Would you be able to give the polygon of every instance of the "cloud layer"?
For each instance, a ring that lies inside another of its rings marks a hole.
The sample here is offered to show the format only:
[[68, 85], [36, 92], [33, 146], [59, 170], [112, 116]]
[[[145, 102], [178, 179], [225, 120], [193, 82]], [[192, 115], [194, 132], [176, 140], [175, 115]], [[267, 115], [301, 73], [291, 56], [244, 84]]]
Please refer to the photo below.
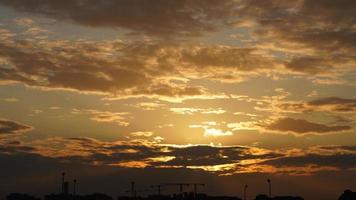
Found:
[[324, 171], [329, 171], [352, 170], [356, 167], [356, 163], [353, 162], [356, 152], [354, 146], [316, 146], [303, 149], [294, 149], [290, 148], [271, 150], [262, 148], [243, 146], [222, 146], [200, 145], [179, 145], [163, 144], [145, 139], [126, 141], [105, 142], [89, 138], [61, 138], [58, 137], [39, 140], [28, 143], [12, 142], [3, 142], [3, 146], [0, 150], [0, 154], [8, 154], [13, 155], [24, 154], [32, 154], [47, 158], [55, 158], [61, 162], [91, 166], [114, 166], [120, 168], [163, 168], [174, 169], [178, 168], [194, 170], [200, 170], [210, 172], [219, 175], [228, 175], [250, 173], [263, 173], [278, 174], [301, 175], [310, 175]]
[[232, 2], [223, 0], [223, 1], [210, 0], [208, 1], [172, 1], [156, 0], [148, 2], [140, 0], [118, 0], [120, 1], [111, 0], [103, 2], [98, 2], [91, 0], [80, 1], [80, 0], [56, 2], [51, 2], [43, 0], [34, 0], [26, 1], [18, 0], [12, 1], [2, 0], [0, 3], [20, 11], [36, 13], [59, 20], [66, 20], [86, 26], [123, 28], [129, 30], [132, 34], [142, 33], [152, 35], [162, 35], [166, 36], [171, 35], [190, 36], [199, 35], [206, 32], [210, 32], [216, 30], [215, 22], [228, 17]]

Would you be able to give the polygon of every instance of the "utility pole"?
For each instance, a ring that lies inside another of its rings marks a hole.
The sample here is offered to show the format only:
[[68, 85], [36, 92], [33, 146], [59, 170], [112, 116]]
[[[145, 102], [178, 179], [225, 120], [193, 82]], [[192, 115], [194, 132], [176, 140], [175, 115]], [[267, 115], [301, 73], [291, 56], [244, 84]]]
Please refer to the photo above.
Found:
[[269, 196], [270, 200], [272, 196], [271, 193], [271, 180], [269, 179], [267, 179], [269, 192]]
[[244, 200], [247, 200], [247, 190], [248, 186], [249, 185], [245, 184], [244, 189]]
[[73, 196], [76, 196], [76, 192], [77, 188], [76, 187], [77, 181], [75, 178], [73, 181]]
[[64, 188], [65, 176], [65, 172], [62, 172], [62, 182], [61, 186], [62, 190], [61, 188], [61, 193], [64, 194]]
[[135, 182], [132, 181], [131, 184], [131, 194], [133, 198], [136, 198], [135, 186]]
[[183, 190], [183, 186], [185, 186], [189, 187], [191, 185], [187, 183], [167, 183], [169, 184], [164, 184], [164, 186], [179, 186], [179, 190], [181, 197], [182, 200], [184, 195]]
[[205, 184], [199, 183], [194, 183], [192, 184], [194, 187], [194, 199], [196, 200], [197, 198], [197, 186], [203, 186], [204, 188]]

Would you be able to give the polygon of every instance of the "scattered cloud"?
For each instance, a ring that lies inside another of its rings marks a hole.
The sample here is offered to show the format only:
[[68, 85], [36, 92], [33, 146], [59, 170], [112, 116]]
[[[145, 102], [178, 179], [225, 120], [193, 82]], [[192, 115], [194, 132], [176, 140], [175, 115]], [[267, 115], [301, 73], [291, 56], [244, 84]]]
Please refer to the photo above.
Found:
[[297, 135], [301, 135], [313, 133], [316, 134], [324, 134], [332, 132], [337, 132], [351, 130], [351, 126], [337, 126], [339, 125], [331, 126], [317, 123], [306, 121], [308, 120], [300, 119], [287, 118], [289, 117], [285, 118], [281, 118], [265, 126], [266, 129], [271, 131], [275, 131], [283, 133], [287, 133], [291, 132]]
[[258, 130], [259, 128], [256, 124], [256, 122], [248, 121], [244, 122], [231, 123], [227, 124], [227, 128], [228, 127], [232, 129], [232, 131], [245, 130]]
[[195, 113], [206, 114], [223, 114], [227, 111], [221, 108], [191, 108], [181, 107], [179, 108], [170, 108], [170, 112], [171, 110], [173, 113], [185, 115], [191, 115]]
[[318, 99], [308, 102], [308, 105], [314, 107], [324, 110], [336, 111], [337, 112], [352, 112], [356, 110], [356, 99], [351, 99], [336, 97], [327, 97], [329, 98], [324, 98]]
[[119, 126], [128, 126], [129, 124], [129, 116], [128, 118], [129, 113], [125, 112], [119, 112], [101, 111], [93, 109], [73, 109], [72, 112], [72, 114], [80, 114], [89, 115], [91, 120], [98, 122], [105, 122], [114, 123], [118, 125]]
[[187, 65], [179, 65], [183, 50], [176, 44], [165, 44], [161, 42], [147, 41], [147, 42], [100, 41], [93, 41], [79, 40], [75, 41], [63, 40], [41, 40], [39, 41], [29, 40], [25, 43], [17, 40], [10, 41], [7, 37], [0, 41], [0, 55], [5, 62], [1, 66], [0, 78], [4, 81], [13, 82], [20, 82], [30, 86], [47, 90], [68, 90], [86, 93], [92, 93], [104, 95], [106, 100], [112, 100], [126, 98], [143, 97], [154, 98], [169, 101], [178, 102], [189, 99], [204, 99], [229, 98], [224, 94], [216, 94], [209, 92], [205, 87], [190, 84], [186, 82], [177, 84], [172, 81], [177, 80], [177, 74], [182, 74], [178, 78], [191, 74]]
[[189, 125], [189, 128], [200, 128], [204, 130], [204, 136], [210, 137], [209, 136], [215, 137], [228, 136], [234, 135], [233, 134], [231, 131], [227, 130], [223, 130], [218, 126], [221, 125], [215, 122], [211, 121], [212, 122], [202, 122], [201, 124], [195, 125]]
[[27, 27], [33, 26], [32, 25], [36, 23], [30, 18], [16, 18], [15, 20], [14, 18], [14, 21], [17, 25]]
[[149, 132], [144, 132], [140, 131], [138, 132], [134, 132], [130, 133], [130, 135], [135, 136], [140, 136], [138, 137], [142, 136], [145, 137], [149, 137], [153, 135], [155, 133], [151, 132], [147, 131]]
[[15, 134], [27, 132], [33, 129], [33, 127], [23, 124], [19, 122], [13, 121], [6, 119], [0, 119], [0, 134]]
[[321, 98], [317, 99], [307, 102], [288, 102], [280, 103], [278, 106], [280, 109], [288, 111], [302, 112], [321, 111], [329, 112], [344, 113], [351, 113], [355, 111], [356, 109], [356, 99], [349, 98], [333, 97], [327, 97], [325, 98]]
[[10, 97], [8, 98], [4, 98], [3, 101], [11, 103], [14, 103], [19, 101], [20, 100], [14, 97]]
[[160, 103], [156, 102], [142, 102], [132, 105], [131, 106], [143, 109], [144, 110], [156, 110], [156, 109], [165, 107], [165, 104]]

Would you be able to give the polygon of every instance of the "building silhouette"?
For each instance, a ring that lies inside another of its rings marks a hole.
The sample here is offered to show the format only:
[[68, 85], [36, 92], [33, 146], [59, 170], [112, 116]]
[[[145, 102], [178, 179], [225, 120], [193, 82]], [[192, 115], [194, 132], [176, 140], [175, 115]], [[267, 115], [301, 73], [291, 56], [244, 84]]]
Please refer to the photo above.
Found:
[[345, 190], [341, 196], [340, 196], [338, 200], [356, 200], [356, 192], [352, 192], [351, 190]]
[[269, 198], [269, 196], [264, 194], [259, 194], [261, 195], [257, 195], [255, 199], [256, 200], [304, 200], [304, 199], [300, 197], [290, 196], [277, 196]]
[[202, 193], [188, 192], [184, 192], [182, 193], [170, 195], [149, 195], [146, 197], [140, 197], [138, 196], [134, 197], [128, 196], [120, 196], [116, 199], [119, 200], [242, 200], [242, 199], [238, 197], [224, 196], [210, 196]]
[[95, 194], [85, 195], [81, 195], [63, 194], [54, 194], [46, 195], [44, 198], [44, 200], [113, 200], [113, 198], [105, 194], [99, 193], [93, 193]]
[[6, 200], [40, 200], [40, 198], [37, 198], [33, 196], [26, 194], [14, 193], [12, 193], [6, 196]]

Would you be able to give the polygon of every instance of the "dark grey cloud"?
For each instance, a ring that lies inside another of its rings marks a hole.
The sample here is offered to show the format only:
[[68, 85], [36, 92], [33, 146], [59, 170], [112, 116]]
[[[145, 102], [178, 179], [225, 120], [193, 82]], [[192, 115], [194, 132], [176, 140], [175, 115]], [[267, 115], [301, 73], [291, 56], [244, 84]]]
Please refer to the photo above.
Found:
[[[58, 157], [52, 155], [40, 145], [32, 148], [17, 142], [8, 143], [0, 148], [0, 163], [2, 167], [0, 174], [4, 173], [3, 178], [9, 181], [7, 187], [11, 185], [18, 187], [28, 185], [39, 184], [41, 189], [44, 189], [41, 181], [30, 177], [43, 177], [45, 171], [46, 178], [42, 181], [48, 183], [49, 179], [59, 180], [61, 171], [66, 171], [69, 178], [79, 178], [82, 192], [86, 181], [92, 177], [97, 185], [99, 180], [111, 182], [112, 174], [120, 173], [119, 180], [123, 181], [129, 171], [135, 171], [128, 178], [127, 186], [134, 176], [137, 183], [148, 181], [144, 178], [147, 174], [154, 173], [161, 174], [162, 179], [151, 177], [149, 185], [154, 180], [165, 182], [175, 182], [182, 179], [188, 174], [202, 174], [218, 178], [213, 174], [230, 174], [226, 177], [262, 175], [271, 177], [277, 174], [284, 176], [292, 174], [289, 179], [299, 175], [314, 177], [324, 172], [341, 174], [353, 170], [356, 165], [355, 160], [356, 151], [354, 146], [319, 146], [306, 149], [292, 150], [294, 151], [257, 149], [255, 147], [237, 146], [225, 147], [201, 145], [197, 146], [179, 146], [151, 144], [139, 142], [104, 142], [89, 138], [61, 138], [64, 144], [70, 144], [56, 151], [61, 151], [65, 148], [66, 155]], [[166, 161], [151, 160], [151, 158], [158, 158], [174, 155], [175, 159]], [[82, 155], [71, 155], [67, 152], [82, 152], [85, 148], [92, 154]], [[149, 164], [137, 168], [131, 164], [145, 162]], [[174, 176], [167, 176], [171, 172], [175, 172]], [[46, 145], [50, 145], [50, 140], [46, 140]], [[218, 167], [210, 171], [209, 167]], [[225, 165], [226, 167], [218, 168], [219, 165]], [[0, 193], [5, 190], [1, 188]]]
[[[242, 173], [268, 173], [275, 174], [312, 175], [324, 171], [335, 171], [351, 170], [356, 167], [355, 158], [356, 154], [356, 150], [355, 146], [318, 146], [306, 149], [300, 149], [297, 154], [283, 150], [270, 150], [252, 147], [240, 146], [223, 147], [202, 145], [188, 146], [178, 146], [151, 144], [139, 142], [117, 142], [113, 143], [100, 141], [88, 138], [56, 138], [56, 145], [61, 140], [65, 146], [59, 145], [61, 149], [54, 150], [46, 149], [38, 143], [34, 146], [24, 145], [21, 143], [8, 143], [0, 148], [0, 156], [7, 155], [15, 156], [32, 157], [38, 159], [52, 160], [51, 162], [61, 163], [66, 165], [81, 166], [94, 166], [103, 168], [113, 166], [118, 169], [137, 168], [148, 169], [154, 169], [164, 167], [168, 169], [182, 169], [187, 168], [193, 171], [209, 171], [210, 173], [230, 175]], [[44, 141], [47, 146], [50, 145], [51, 140]], [[59, 151], [66, 152], [62, 155], [58, 156]], [[86, 154], [78, 154], [78, 152], [86, 152]], [[222, 166], [222, 168], [213, 168], [218, 166]], [[53, 154], [49, 153], [52, 151], [56, 152]]]
[[330, 0], [322, 1], [324, 0], [309, 0], [299, 1], [295, 0], [289, 1], [275, 1], [271, 0], [263, 1], [254, 0], [252, 1], [246, 1], [246, 4], [242, 11], [244, 18], [256, 21], [259, 25], [256, 34], [269, 40], [275, 45], [279, 47], [287, 47], [283, 44], [291, 45], [285, 50], [303, 50], [306, 54], [300, 54], [292, 55], [292, 59], [288, 60], [285, 65], [288, 70], [315, 74], [320, 73], [329, 73], [337, 68], [354, 67], [354, 63], [356, 40], [356, 33], [354, 28], [356, 20], [354, 6], [355, 8], [355, 2], [351, 0], [342, 0], [337, 2]]
[[333, 146], [320, 146], [319, 148], [322, 150], [340, 151], [343, 151], [356, 152], [356, 146], [345, 146], [335, 145]]
[[352, 128], [349, 126], [337, 126], [339, 125], [331, 126], [317, 123], [306, 121], [308, 120], [300, 119], [287, 118], [289, 117], [285, 118], [281, 118], [270, 124], [266, 126], [267, 130], [277, 131], [282, 132], [292, 132], [297, 134], [316, 133], [324, 133], [335, 132], [349, 130]]
[[[1, 0], [0, 4], [14, 8], [15, 10], [39, 14], [59, 20], [65, 20], [84, 25], [99, 27], [114, 27], [124, 28], [134, 33], [141, 33], [150, 35], [169, 36], [175, 36], [198, 35], [205, 32], [215, 31], [223, 27], [230, 27], [244, 21], [255, 22], [254, 32], [253, 36], [260, 40], [262, 47], [265, 42], [270, 43], [283, 50], [276, 50], [288, 54], [287, 59], [278, 58], [278, 63], [282, 63], [290, 71], [311, 74], [334, 74], [338, 71], [349, 70], [355, 66], [354, 62], [356, 41], [355, 25], [356, 19], [354, 12], [355, 3], [351, 0], [342, 0], [337, 3], [331, 0], [278, 1], [268, 0], [264, 1], [248, 0], [237, 1], [219, 0], [210, 0], [206, 1], [198, 0], [189, 1], [157, 0], [150, 1], [140, 0], [125, 0], [98, 2], [91, 0], [80, 0], [55, 2], [43, 0]], [[251, 49], [236, 50], [226, 52], [222, 49], [216, 48], [215, 52], [208, 49], [201, 49], [195, 52], [187, 51], [183, 56], [185, 61], [201, 66], [213, 66], [222, 65], [237, 68], [242, 71], [271, 66], [272, 62], [265, 62], [267, 57], [260, 57], [248, 53]], [[108, 81], [98, 77], [94, 77], [90, 74], [78, 74], [90, 82], [100, 79], [102, 87], [106, 89], [111, 86]], [[52, 81], [62, 83], [63, 79], [76, 85], [76, 80], [64, 72], [53, 77]], [[135, 75], [136, 71], [126, 71], [122, 69], [121, 73], [139, 81], [147, 77], [143, 74]], [[130, 85], [131, 81], [127, 82], [123, 81], [122, 86]], [[300, 52], [295, 54], [289, 53], [296, 50]], [[140, 62], [127, 61], [136, 64], [140, 64]], [[232, 79], [227, 74], [225, 78]], [[225, 77], [218, 74], [217, 77]]]
[[[174, 182], [201, 182], [206, 183], [205, 187], [198, 190], [213, 195], [217, 195], [228, 194], [241, 196], [241, 193], [236, 192], [236, 188], [242, 188], [245, 183], [256, 185], [250, 188], [249, 195], [252, 196], [259, 194], [266, 189], [265, 184], [257, 184], [269, 178], [272, 179], [274, 186], [278, 188], [278, 192], [294, 195], [300, 195], [308, 199], [320, 199], [329, 200], [336, 199], [347, 186], [353, 186], [356, 176], [354, 172], [345, 170], [336, 172], [330, 172], [320, 173], [308, 176], [294, 176], [276, 175], [260, 173], [242, 174], [238, 174], [231, 176], [220, 176], [199, 170], [193, 170], [184, 168], [166, 169], [147, 168], [143, 169], [124, 168], [109, 166], [94, 166], [65, 162], [61, 162], [57, 159], [27, 153], [14, 155], [0, 154], [0, 163], [1, 167], [0, 174], [2, 178], [2, 183], [7, 183], [0, 188], [0, 198], [5, 198], [6, 194], [14, 192], [28, 193], [40, 197], [46, 194], [55, 193], [59, 192], [60, 188], [61, 173], [65, 171], [67, 180], [71, 182], [75, 177], [78, 181], [80, 194], [90, 194], [94, 192], [100, 192], [108, 194], [114, 197], [118, 195], [128, 195], [124, 191], [129, 189], [131, 181], [135, 181], [138, 189], [151, 189], [149, 185], [156, 184]], [[179, 188], [174, 187], [170, 188], [161, 188], [164, 194], [179, 192]], [[331, 180], [334, 186], [327, 190], [319, 189], [328, 187]], [[156, 190], [150, 190], [149, 194], [156, 193]], [[190, 191], [194, 189], [190, 187], [185, 190]], [[293, 191], [291, 191], [291, 182], [293, 185]], [[141, 196], [147, 193], [140, 193]]]
[[335, 111], [344, 112], [352, 112], [356, 110], [356, 99], [351, 99], [336, 97], [330, 97], [326, 98], [318, 99], [308, 102], [309, 107], [310, 106], [318, 107], [323, 106], [329, 106], [331, 110]]
[[30, 0], [26, 1], [20, 0], [1, 0], [0, 4], [14, 8], [15, 10], [39, 14], [59, 20], [64, 20], [87, 26], [99, 27], [122, 28], [126, 29], [134, 33], [143, 33], [143, 34], [167, 36], [171, 35], [190, 36], [199, 35], [206, 32], [215, 31], [217, 28], [215, 23], [226, 19], [231, 14], [233, 6], [233, 2], [225, 0], [199, 0], [189, 1], [157, 0], [150, 1], [140, 0], [111, 0], [99, 2], [94, 0], [66, 0], [59, 2], [40, 0]]
[[[236, 146], [214, 146], [204, 145], [182, 146], [168, 145], [153, 143], [146, 141], [134, 141], [104, 142], [88, 138], [51, 138], [35, 144], [36, 149], [35, 151], [39, 154], [60, 159], [66, 161], [91, 165], [100, 163], [102, 165], [117, 165], [130, 167], [129, 164], [134, 162], [142, 164], [148, 167], [157, 167], [164, 166], [177, 167], [200, 166], [209, 166], [238, 163], [245, 160], [258, 159], [271, 159], [282, 156], [280, 153], [252, 147]], [[53, 143], [62, 147], [59, 149], [48, 145]], [[253, 152], [258, 151], [258, 153]]]
[[249, 153], [250, 147], [237, 146], [227, 147], [217, 147], [200, 145], [198, 146], [193, 146], [181, 148], [170, 148], [171, 152], [166, 155], [174, 156], [174, 159], [166, 162], [156, 163], [157, 166], [161, 165], [174, 166], [210, 166], [226, 164], [230, 164], [237, 163], [244, 160], [253, 159], [272, 159], [283, 155], [272, 152], [266, 152], [258, 155], [250, 152]]
[[7, 154], [12, 155], [24, 153], [31, 153], [35, 151], [37, 149], [34, 147], [21, 145], [19, 144], [2, 144], [2, 146], [0, 148], [0, 154]]
[[[256, 23], [254, 36], [261, 38], [261, 46], [267, 41], [271, 42], [276, 46], [288, 43], [289, 47], [283, 47], [281, 51], [287, 54], [295, 49], [305, 53], [292, 54], [279, 58], [261, 52], [258, 46], [243, 48], [215, 45], [198, 45], [178, 44], [161, 40], [157, 41], [128, 42], [112, 41], [95, 42], [91, 41], [36, 41], [32, 38], [27, 40], [3, 39], [0, 44], [0, 56], [8, 63], [1, 67], [0, 78], [7, 81], [17, 81], [33, 86], [70, 89], [80, 91], [105, 93], [114, 96], [137, 96], [141, 95], [152, 96], [179, 97], [190, 96], [201, 97], [209, 95], [202, 87], [173, 84], [167, 80], [172, 77], [197, 78], [224, 81], [240, 81], [254, 75], [270, 74], [285, 66], [288, 72], [300, 72], [310, 74], [332, 74], [336, 76], [354, 67], [355, 47], [353, 30], [355, 19], [352, 9], [353, 2], [341, 0], [340, 5], [332, 6], [334, 3], [327, 1], [312, 2], [308, 1], [242, 1], [238, 3], [231, 1], [169, 1], [156, 0], [148, 2], [140, 0], [95, 2], [91, 0], [54, 2], [41, 0], [20, 1], [0, 0], [0, 4], [10, 6], [17, 10], [36, 13], [59, 19], [71, 20], [77, 23], [98, 26], [124, 27], [133, 31], [151, 34], [168, 34], [197, 33], [207, 31], [206, 24], [213, 25], [218, 21], [222, 24], [235, 24], [228, 20], [252, 21]], [[320, 12], [314, 12], [316, 7], [320, 8]], [[232, 12], [236, 8], [239, 12]]]
[[[279, 104], [279, 108], [280, 108], [287, 111], [304, 112], [317, 111], [338, 112], [343, 113], [350, 112], [354, 112], [356, 109], [356, 99], [349, 98], [333, 97], [324, 97], [326, 98], [321, 98], [317, 99], [307, 102], [303, 102], [297, 103], [291, 102], [283, 103]], [[349, 122], [347, 121], [349, 120], [338, 117], [337, 120], [341, 122]]]
[[5, 119], [0, 119], [0, 135], [3, 134], [14, 134], [21, 133], [29, 131], [33, 129], [32, 127], [18, 122]]
[[352, 154], [351, 153], [347, 154], [342, 154], [328, 155], [308, 154], [303, 156], [289, 157], [284, 157], [264, 162], [264, 164], [267, 164], [272, 165], [276, 167], [281, 167], [292, 166], [294, 167], [310, 165], [323, 166], [332, 166], [342, 170], [352, 169], [352, 168], [356, 167], [356, 154]]

